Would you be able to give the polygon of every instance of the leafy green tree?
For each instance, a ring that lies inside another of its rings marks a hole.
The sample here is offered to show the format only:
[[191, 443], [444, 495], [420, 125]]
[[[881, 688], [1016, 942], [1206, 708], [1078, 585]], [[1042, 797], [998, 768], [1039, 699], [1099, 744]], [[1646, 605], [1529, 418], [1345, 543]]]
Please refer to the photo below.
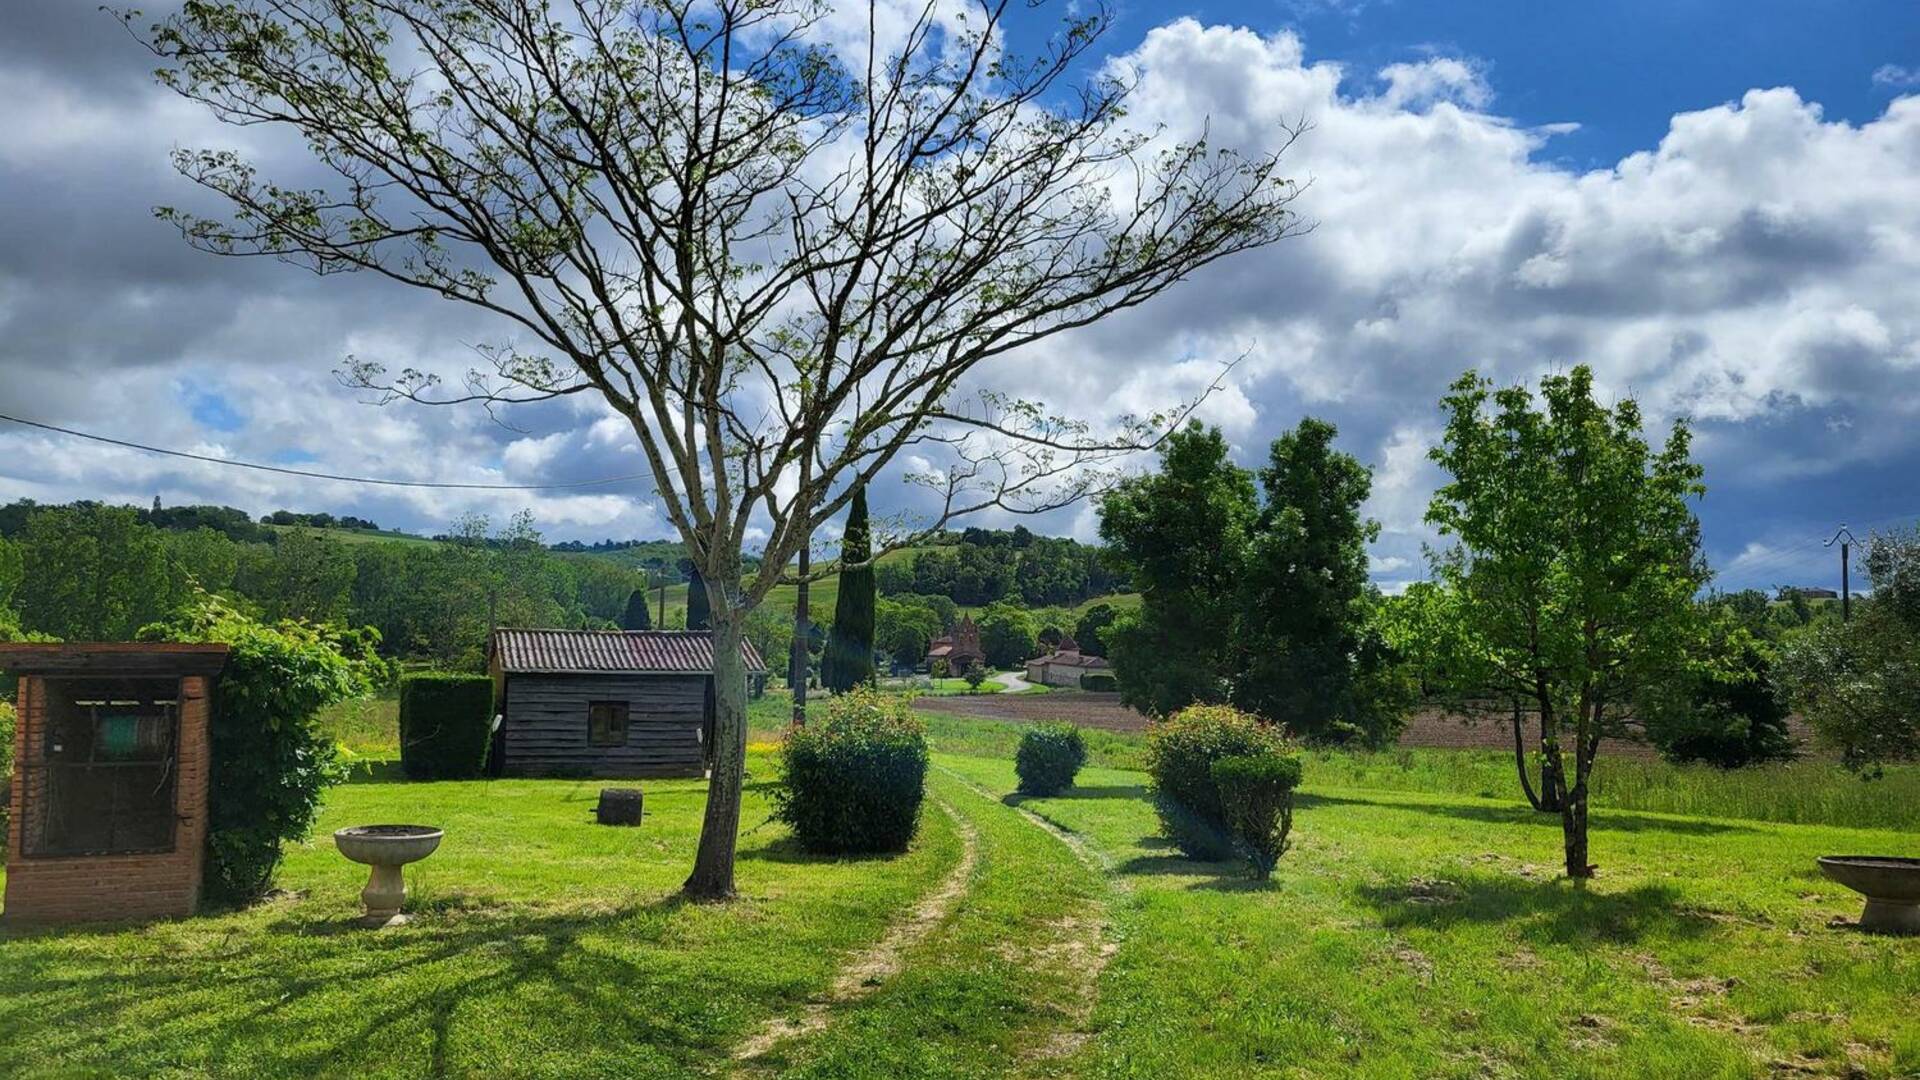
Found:
[[1231, 639], [1234, 648], [1232, 700], [1239, 708], [1287, 726], [1295, 735], [1316, 742], [1358, 741], [1374, 747], [1389, 744], [1404, 718], [1366, 693], [1375, 684], [1356, 669], [1361, 662], [1385, 662], [1385, 650], [1365, 648], [1370, 587], [1365, 546], [1378, 536], [1378, 525], [1359, 514], [1371, 488], [1371, 472], [1355, 458], [1334, 448], [1335, 425], [1308, 417], [1271, 444], [1269, 462], [1259, 475], [1265, 500], [1251, 532]]
[[744, 637], [754, 645], [756, 651], [770, 672], [786, 672], [789, 668], [790, 653], [794, 631], [794, 620], [791, 612], [770, 606], [761, 606], [749, 614], [743, 631]]
[[843, 536], [836, 608], [822, 665], [822, 679], [828, 689], [840, 694], [874, 679], [875, 583], [865, 485], [854, 492]]
[[1679, 666], [1669, 677], [1650, 680], [1642, 691], [1635, 710], [1648, 738], [1668, 761], [1701, 762], [1727, 769], [1796, 758], [1799, 750], [1787, 724], [1789, 710], [1783, 690], [1776, 685], [1774, 667], [1781, 627], [1772, 617], [1766, 595], [1754, 589], [1739, 593], [1712, 596], [1701, 602], [1705, 631], [1698, 646], [1706, 652], [1693, 664]]
[[[1595, 401], [1588, 367], [1541, 380], [1542, 410], [1524, 385], [1498, 389], [1471, 372], [1455, 382], [1443, 402], [1447, 423], [1442, 443], [1430, 455], [1450, 476], [1432, 500], [1426, 519], [1453, 543], [1433, 557], [1434, 576], [1448, 594], [1440, 608], [1454, 625], [1439, 640], [1451, 646], [1441, 665], [1447, 677], [1532, 706], [1540, 721], [1541, 797], [1560, 810], [1568, 876], [1588, 878], [1588, 807], [1592, 769], [1604, 738], [1619, 734], [1641, 687], [1698, 650], [1703, 623], [1692, 597], [1708, 580], [1690, 501], [1704, 492], [1700, 467], [1690, 460], [1690, 431], [1684, 422], [1674, 424], [1663, 449], [1648, 446], [1638, 406], [1629, 398], [1610, 408]], [[1521, 779], [1532, 795], [1524, 758]]]
[[938, 636], [957, 625], [959, 617], [959, 606], [948, 596], [937, 594], [932, 595], [911, 593], [896, 597], [899, 602], [921, 606], [934, 614], [936, 624], [933, 636]]
[[296, 529], [281, 533], [268, 558], [249, 567], [238, 582], [243, 591], [260, 605], [268, 620], [297, 619], [323, 623], [344, 623], [350, 603], [357, 569], [347, 546], [312, 530]]
[[1073, 635], [1083, 654], [1104, 657], [1108, 655], [1107, 638], [1116, 617], [1116, 611], [1110, 604], [1101, 603], [1088, 608], [1075, 623]]
[[988, 606], [977, 620], [982, 648], [987, 664], [995, 668], [1009, 668], [1017, 666], [1037, 654], [1037, 635], [1030, 613], [1011, 603], [1001, 602]]
[[182, 573], [195, 585], [210, 593], [228, 593], [233, 589], [240, 564], [240, 548], [226, 533], [207, 526], [201, 526], [187, 531], [169, 531], [164, 533], [162, 539], [171, 559]]
[[571, 582], [572, 592], [566, 604], [584, 619], [619, 625], [625, 617], [628, 603], [634, 590], [645, 591], [645, 577], [609, 558], [600, 557], [556, 556], [548, 548], [541, 556], [564, 573]]
[[932, 639], [942, 633], [944, 626], [935, 610], [913, 597], [886, 598], [879, 597], [875, 606], [875, 644], [890, 655], [896, 663], [915, 664], [925, 657]]
[[1857, 601], [1851, 621], [1819, 621], [1792, 635], [1780, 653], [1780, 677], [1791, 698], [1821, 741], [1839, 750], [1846, 766], [1876, 776], [1887, 763], [1920, 760], [1920, 530], [1902, 530], [1874, 536], [1867, 549], [1866, 565], [1873, 588], [1872, 597]]
[[643, 589], [635, 589], [629, 595], [621, 622], [622, 628], [629, 631], [642, 631], [651, 629], [652, 622], [650, 601], [647, 592]]
[[1117, 619], [1107, 641], [1123, 701], [1152, 715], [1165, 716], [1196, 702], [1222, 702], [1228, 698], [1230, 642], [1250, 537], [1258, 512], [1250, 474], [1232, 463], [1221, 431], [1192, 422], [1161, 445], [1159, 472], [1125, 481], [1100, 501], [1100, 533], [1114, 562], [1128, 574], [1143, 598], [1140, 610]]
[[14, 619], [14, 606], [15, 598], [24, 575], [24, 562], [20, 545], [0, 536], [0, 614], [0, 618]]
[[133, 508], [88, 505], [38, 510], [28, 518], [17, 542], [24, 573], [14, 592], [22, 629], [68, 640], [127, 641], [145, 624], [168, 617], [186, 597], [184, 579], [170, 558], [158, 530], [140, 523]]

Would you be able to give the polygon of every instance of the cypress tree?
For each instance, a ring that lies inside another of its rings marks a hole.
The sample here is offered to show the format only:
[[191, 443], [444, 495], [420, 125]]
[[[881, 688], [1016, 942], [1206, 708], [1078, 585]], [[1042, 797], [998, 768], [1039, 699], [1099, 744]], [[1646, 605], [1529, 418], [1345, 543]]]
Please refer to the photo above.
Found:
[[630, 593], [621, 622], [622, 629], [630, 631], [650, 630], [652, 622], [648, 598], [644, 589], [636, 589]]
[[703, 577], [696, 566], [690, 569], [687, 597], [687, 613], [686, 628], [691, 631], [703, 631], [711, 629], [711, 616], [710, 601], [706, 591]]
[[863, 486], [854, 493], [844, 535], [836, 607], [823, 664], [822, 677], [828, 688], [837, 694], [874, 679], [873, 650], [875, 631], [875, 580], [873, 568], [868, 561], [871, 556], [870, 526], [865, 491]]

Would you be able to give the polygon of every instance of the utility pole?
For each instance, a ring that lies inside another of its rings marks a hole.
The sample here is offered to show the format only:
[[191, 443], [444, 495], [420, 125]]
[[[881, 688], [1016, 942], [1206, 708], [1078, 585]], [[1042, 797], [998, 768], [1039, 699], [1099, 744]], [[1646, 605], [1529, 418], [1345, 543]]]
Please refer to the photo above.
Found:
[[1857, 541], [1844, 522], [1833, 537], [1828, 540], [1824, 546], [1831, 547], [1839, 541], [1841, 558], [1841, 594], [1843, 623], [1850, 620], [1850, 546]]
[[657, 629], [666, 630], [666, 597], [667, 585], [664, 576], [660, 580], [658, 588], [659, 604], [658, 602], [659, 615], [654, 625]]

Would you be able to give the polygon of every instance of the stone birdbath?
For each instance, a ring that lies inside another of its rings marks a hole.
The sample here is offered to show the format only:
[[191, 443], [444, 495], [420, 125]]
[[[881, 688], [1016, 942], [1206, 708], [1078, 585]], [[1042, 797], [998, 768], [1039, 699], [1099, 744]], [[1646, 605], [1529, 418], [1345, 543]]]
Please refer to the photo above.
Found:
[[408, 918], [400, 912], [408, 892], [400, 869], [404, 865], [424, 859], [436, 850], [443, 836], [443, 830], [429, 826], [411, 825], [367, 825], [340, 829], [334, 833], [335, 845], [346, 859], [372, 867], [369, 880], [361, 894], [365, 912], [361, 922], [365, 927], [380, 927], [403, 924]]
[[1867, 897], [1858, 925], [1862, 931], [1892, 934], [1920, 934], [1920, 859], [1886, 856], [1839, 855], [1820, 857], [1818, 863], [1827, 877]]

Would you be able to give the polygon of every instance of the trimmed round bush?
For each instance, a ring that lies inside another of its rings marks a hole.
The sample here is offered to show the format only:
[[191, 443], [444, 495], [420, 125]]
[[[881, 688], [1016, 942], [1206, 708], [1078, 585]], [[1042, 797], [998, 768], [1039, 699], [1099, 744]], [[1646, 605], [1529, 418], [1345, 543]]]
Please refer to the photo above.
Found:
[[1297, 756], [1268, 753], [1256, 755], [1216, 759], [1210, 769], [1223, 809], [1225, 824], [1259, 878], [1266, 879], [1287, 847], [1292, 820], [1293, 794], [1302, 776], [1301, 762]]
[[1192, 705], [1155, 724], [1149, 730], [1146, 753], [1154, 800], [1164, 836], [1190, 858], [1212, 861], [1234, 858], [1237, 849], [1212, 773], [1212, 765], [1221, 758], [1288, 754], [1292, 746], [1277, 727], [1227, 705]]
[[886, 695], [866, 686], [830, 698], [821, 714], [788, 734], [783, 745], [783, 778], [774, 792], [775, 817], [789, 825], [798, 843], [808, 852], [834, 854], [904, 851], [916, 831], [928, 764], [928, 751], [924, 727], [904, 696]]
[[490, 676], [460, 673], [424, 672], [403, 676], [399, 689], [399, 723], [403, 772], [411, 780], [473, 779], [484, 775], [491, 742], [494, 688]]
[[1034, 795], [1052, 795], [1071, 787], [1078, 772], [1085, 763], [1087, 754], [1084, 738], [1078, 728], [1068, 723], [1052, 723], [1029, 727], [1022, 733], [1015, 756], [1015, 771], [1019, 778], [1018, 791]]

